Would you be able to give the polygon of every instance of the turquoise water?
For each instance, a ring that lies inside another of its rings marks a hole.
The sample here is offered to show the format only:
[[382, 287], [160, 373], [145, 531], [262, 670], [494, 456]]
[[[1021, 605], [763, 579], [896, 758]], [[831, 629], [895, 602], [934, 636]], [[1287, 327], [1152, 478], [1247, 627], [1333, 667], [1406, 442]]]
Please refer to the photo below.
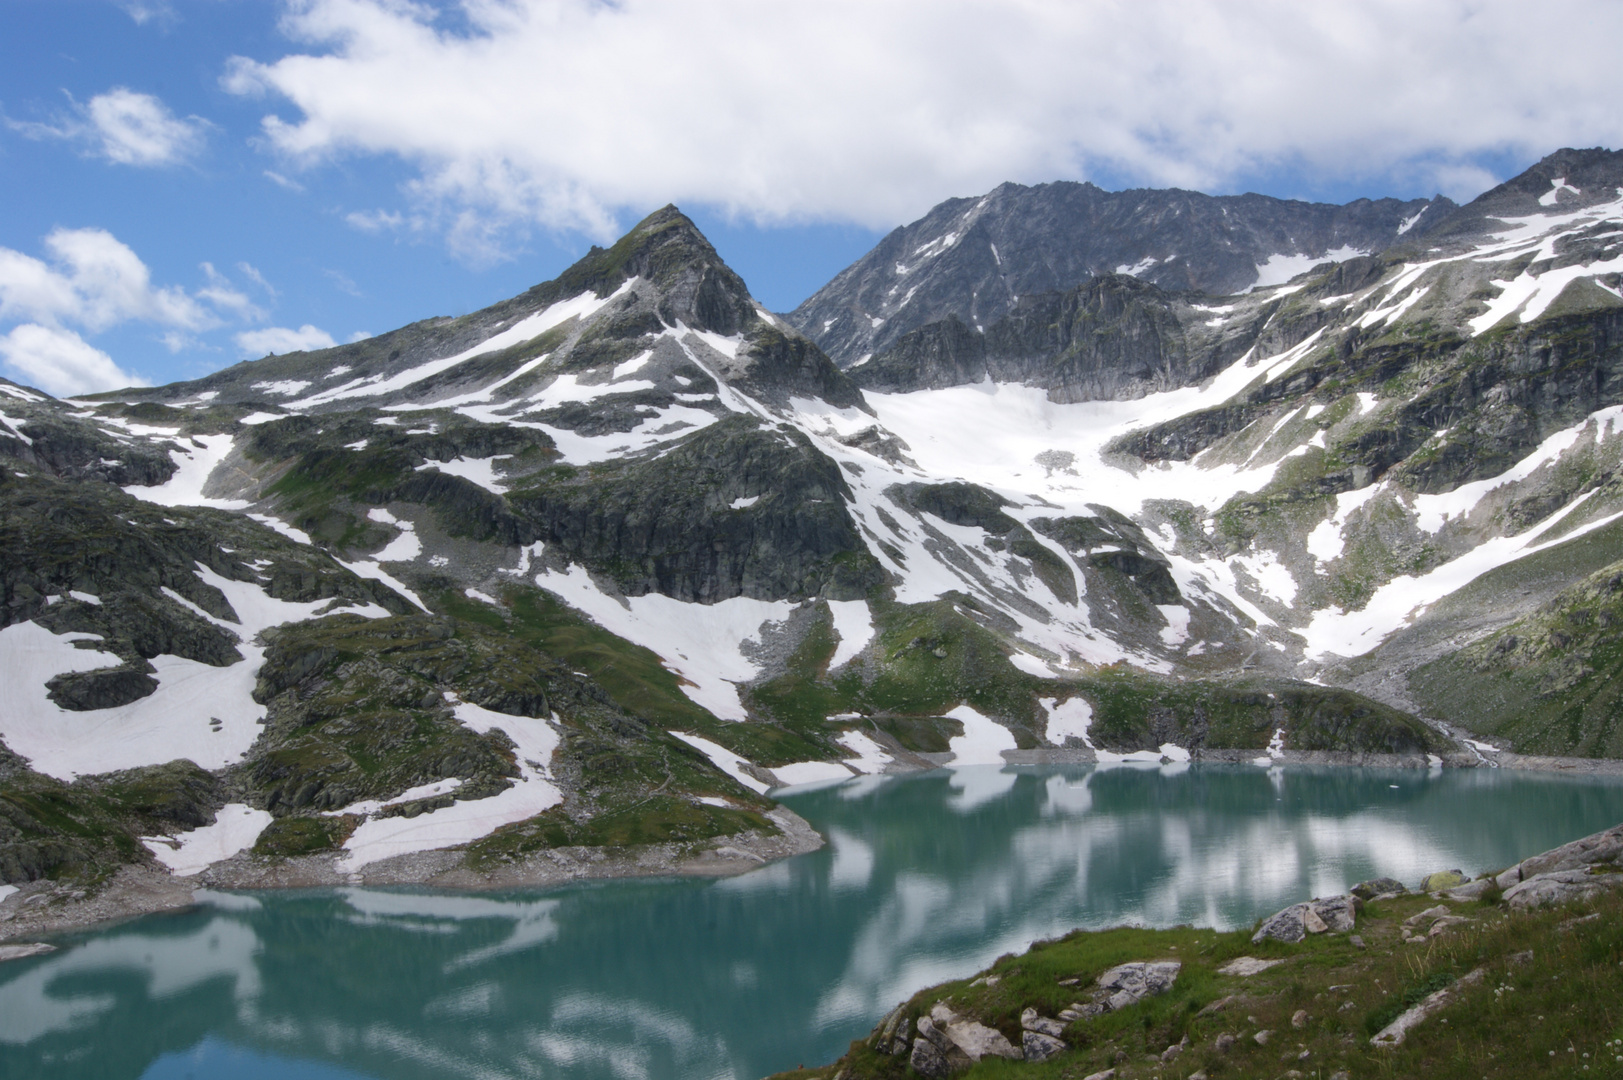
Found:
[[1000, 954], [1074, 927], [1131, 923], [1242, 926], [1293, 901], [1385, 874], [1412, 882], [1433, 869], [1487, 870], [1623, 821], [1623, 785], [1610, 781], [1497, 771], [1372, 771], [1171, 766], [1160, 769], [971, 769], [852, 781], [783, 799], [832, 839], [824, 850], [729, 880], [616, 881], [541, 893], [465, 894], [353, 889], [221, 895], [194, 909], [59, 939], [60, 953], [0, 965], [0, 1077], [195, 1078], [334, 1080], [469, 1077], [748, 1078], [834, 1059], [886, 1010], [921, 986], [976, 970]]

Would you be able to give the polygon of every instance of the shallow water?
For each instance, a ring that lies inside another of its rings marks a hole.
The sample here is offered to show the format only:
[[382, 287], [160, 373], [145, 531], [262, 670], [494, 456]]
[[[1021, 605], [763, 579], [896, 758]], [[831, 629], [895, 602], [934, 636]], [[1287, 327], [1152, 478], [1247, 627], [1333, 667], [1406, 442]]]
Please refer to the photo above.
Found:
[[873, 779], [790, 793], [783, 799], [832, 839], [827, 849], [726, 881], [617, 881], [539, 893], [459, 894], [357, 889], [222, 895], [195, 909], [59, 939], [60, 953], [0, 966], [0, 1077], [248, 1078], [750, 1077], [831, 1060], [917, 987], [974, 971], [999, 955], [1072, 928], [1123, 924], [1242, 926], [1289, 903], [1383, 874], [1411, 882], [1436, 869], [1488, 870], [1623, 821], [1623, 783], [1496, 770], [1400, 771], [1177, 766], [1160, 769], [977, 768]]

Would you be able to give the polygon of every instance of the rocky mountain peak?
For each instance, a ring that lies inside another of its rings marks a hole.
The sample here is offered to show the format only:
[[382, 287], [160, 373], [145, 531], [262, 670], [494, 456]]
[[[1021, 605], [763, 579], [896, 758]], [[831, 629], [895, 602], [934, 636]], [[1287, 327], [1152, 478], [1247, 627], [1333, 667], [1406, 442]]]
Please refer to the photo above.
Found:
[[819, 344], [842, 368], [885, 351], [910, 331], [951, 316], [971, 327], [987, 327], [1008, 315], [1025, 296], [1067, 290], [1101, 275], [1123, 273], [1171, 291], [1224, 295], [1283, 282], [1316, 264], [1382, 251], [1407, 234], [1419, 235], [1456, 208], [1449, 200], [1360, 199], [1340, 206], [1255, 195], [1217, 196], [1175, 189], [1108, 192], [1092, 184], [1066, 181], [1033, 186], [1005, 183], [982, 197], [953, 199], [939, 204], [920, 220], [899, 228], [788, 316], [789, 321]]
[[757, 317], [745, 283], [726, 264], [693, 222], [672, 203], [654, 212], [637, 224], [609, 249], [595, 247], [551, 284], [553, 291], [571, 295], [590, 288], [601, 297], [611, 294], [629, 279], [641, 278], [661, 295], [657, 313], [669, 324], [682, 323], [690, 328], [730, 336], [737, 333]]

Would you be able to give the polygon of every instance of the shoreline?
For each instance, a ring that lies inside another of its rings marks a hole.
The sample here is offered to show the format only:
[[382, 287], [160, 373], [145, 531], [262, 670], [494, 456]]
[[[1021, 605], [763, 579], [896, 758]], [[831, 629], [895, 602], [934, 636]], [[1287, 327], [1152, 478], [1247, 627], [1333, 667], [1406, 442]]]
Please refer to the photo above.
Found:
[[[188, 877], [175, 877], [155, 865], [124, 865], [97, 891], [46, 880], [26, 883], [0, 901], [0, 944], [11, 944], [194, 906], [197, 889], [224, 890], [407, 886], [459, 892], [548, 889], [579, 881], [659, 877], [730, 878], [783, 859], [821, 849], [827, 839], [791, 810], [781, 805], [766, 815], [783, 831], [776, 836], [723, 837], [696, 852], [680, 844], [650, 845], [618, 851], [587, 847], [544, 850], [482, 872], [464, 866], [460, 849], [431, 850], [392, 857], [347, 873], [336, 868], [337, 855], [323, 854], [273, 860], [241, 853]], [[1270, 756], [1253, 750], [1202, 749], [1190, 752], [1189, 763], [1261, 766], [1258, 759], [1269, 757], [1270, 765], [1405, 769], [1496, 768], [1567, 775], [1623, 777], [1623, 760], [1457, 752], [1432, 759], [1423, 754], [1385, 754], [1344, 751], [1282, 751]], [[1183, 762], [1170, 759], [1125, 761], [1113, 756], [1102, 760], [1093, 748], [1049, 748], [1003, 751], [1004, 766], [1085, 765], [1155, 767]], [[879, 775], [902, 775], [949, 767], [953, 755], [913, 753], [923, 766], [901, 763]]]
[[241, 853], [191, 876], [175, 877], [156, 865], [127, 864], [97, 891], [46, 880], [27, 883], [0, 901], [0, 944], [16, 944], [194, 906], [197, 890], [255, 890], [339, 887], [411, 886], [457, 892], [488, 892], [531, 888], [548, 889], [580, 881], [659, 877], [727, 878], [825, 846], [827, 840], [795, 812], [780, 805], [765, 815], [783, 830], [777, 835], [747, 834], [720, 837], [697, 851], [675, 844], [648, 845], [618, 851], [591, 847], [547, 849], [479, 873], [462, 865], [462, 849], [434, 850], [401, 855], [370, 864], [353, 873], [337, 870], [337, 855], [325, 854], [275, 860]]

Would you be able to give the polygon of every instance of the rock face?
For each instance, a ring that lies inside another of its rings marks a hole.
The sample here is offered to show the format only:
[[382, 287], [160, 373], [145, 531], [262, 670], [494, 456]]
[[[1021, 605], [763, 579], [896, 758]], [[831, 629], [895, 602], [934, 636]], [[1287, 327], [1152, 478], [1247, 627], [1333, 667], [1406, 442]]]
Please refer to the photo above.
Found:
[[1098, 277], [1069, 291], [1024, 297], [1005, 317], [979, 331], [966, 326], [954, 316], [904, 335], [883, 352], [851, 370], [852, 379], [864, 388], [884, 392], [902, 392], [975, 383], [989, 376], [997, 382], [1015, 382], [1047, 389], [1052, 401], [1121, 400], [1187, 385], [1208, 376], [1225, 357], [1219, 350], [1192, 357], [1171, 297], [1153, 285], [1123, 274]]
[[878, 355], [911, 330], [953, 317], [968, 328], [993, 325], [1027, 296], [1064, 292], [1100, 275], [1128, 272], [1169, 291], [1198, 290], [1218, 295], [1244, 290], [1258, 280], [1258, 267], [1277, 255], [1294, 256], [1301, 269], [1331, 256], [1382, 250], [1404, 235], [1418, 235], [1454, 208], [1448, 200], [1361, 200], [1342, 206], [1284, 201], [1257, 195], [1214, 197], [1181, 190], [1105, 192], [1091, 184], [1062, 182], [1029, 187], [1006, 183], [980, 199], [953, 199], [939, 205], [918, 221], [898, 229], [787, 317], [845, 368], [865, 354]]

